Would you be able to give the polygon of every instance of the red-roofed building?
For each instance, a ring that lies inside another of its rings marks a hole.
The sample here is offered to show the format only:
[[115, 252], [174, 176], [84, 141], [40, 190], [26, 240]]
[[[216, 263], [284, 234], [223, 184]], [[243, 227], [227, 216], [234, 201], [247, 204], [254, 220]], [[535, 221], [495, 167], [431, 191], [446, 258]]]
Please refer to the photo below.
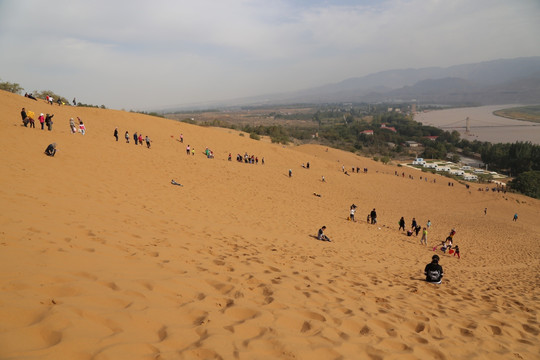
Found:
[[374, 134], [374, 131], [372, 130], [365, 130], [363, 131], [359, 134], [372, 135]]
[[381, 129], [385, 129], [389, 130], [393, 132], [397, 132], [397, 130], [393, 127], [387, 127], [386, 124], [381, 124]]

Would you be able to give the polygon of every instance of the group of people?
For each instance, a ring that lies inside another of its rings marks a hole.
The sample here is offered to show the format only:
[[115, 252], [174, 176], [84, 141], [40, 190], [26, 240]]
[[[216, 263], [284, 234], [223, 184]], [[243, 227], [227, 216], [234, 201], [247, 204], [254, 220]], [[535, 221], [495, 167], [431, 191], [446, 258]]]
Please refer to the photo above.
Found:
[[[78, 131], [83, 135], [85, 135], [86, 131], [85, 125], [84, 124], [80, 117], [77, 117], [78, 121]], [[77, 128], [76, 126], [73, 118], [70, 118], [69, 124], [70, 122], [70, 128], [71, 134], [73, 134], [77, 133]]]
[[[134, 144], [137, 145], [143, 145], [143, 143], [146, 143], [148, 149], [151, 145], [151, 141], [147, 134], [145, 138], [143, 138], [142, 134], [137, 134], [137, 132], [136, 131], [133, 135]], [[119, 139], [119, 134], [118, 127], [116, 127], [113, 134], [117, 142]], [[128, 131], [126, 131], [124, 136], [127, 144], [130, 142], [130, 136]]]
[[[256, 166], [259, 162], [259, 160], [258, 156], [252, 155], [248, 155], [247, 151], [243, 156], [238, 153], [236, 156], [236, 161], [242, 163], [242, 162], [248, 164], [256, 164]], [[232, 161], [232, 155], [230, 152], [228, 156], [228, 161]], [[262, 165], [264, 165], [264, 156], [261, 160]]]
[[[22, 122], [25, 127], [35, 128], [35, 113], [32, 111], [28, 111], [23, 107], [21, 111], [21, 116]], [[55, 114], [46, 114], [46, 117], [42, 112], [38, 118], [38, 122], [39, 121], [41, 126], [41, 130], [44, 130], [44, 126], [46, 125], [48, 130], [52, 132], [52, 127], [53, 123], [52, 119]]]

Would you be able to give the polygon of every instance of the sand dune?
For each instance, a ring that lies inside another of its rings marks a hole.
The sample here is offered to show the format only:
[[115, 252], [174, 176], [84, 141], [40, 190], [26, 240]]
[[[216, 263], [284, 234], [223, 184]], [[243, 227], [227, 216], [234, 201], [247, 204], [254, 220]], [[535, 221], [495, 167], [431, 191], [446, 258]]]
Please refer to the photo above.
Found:
[[[345, 152], [315, 145], [285, 146], [250, 139], [232, 130], [199, 127], [138, 114], [109, 110], [52, 106], [1, 91], [0, 96], [0, 130], [2, 135], [0, 189], [0, 359], [495, 359], [537, 359], [540, 353], [539, 290], [540, 201], [518, 195], [469, 190], [459, 183], [449, 188], [447, 179], [429, 174], [426, 182], [419, 171], [379, 163]], [[455, 243], [461, 247], [461, 259], [439, 252], [446, 276], [440, 286], [424, 283], [422, 270], [433, 254], [432, 247], [445, 238], [451, 228], [456, 228]], [[53, 132], [22, 127], [19, 112], [23, 106], [37, 113], [55, 112]], [[398, 219], [404, 215], [408, 226], [413, 216], [423, 225], [429, 218], [433, 224], [428, 235], [428, 248], [398, 230]], [[123, 141], [124, 131], [139, 132], [152, 138], [151, 149]], [[236, 163], [233, 156], [246, 152], [265, 158], [265, 166]], [[85, 121], [87, 135], [69, 134], [69, 118], [79, 116]], [[332, 243], [317, 241], [313, 235], [324, 224]], [[56, 141], [59, 151], [53, 159], [42, 154], [46, 145]], [[368, 173], [343, 175], [341, 166], [368, 168]], [[380, 224], [368, 226], [365, 216], [376, 207]], [[358, 205], [357, 222], [346, 221], [351, 203]], [[215, 159], [206, 159], [201, 152], [207, 146], [215, 152]], [[195, 146], [196, 156], [186, 156], [185, 145]], [[120, 142], [113, 141], [114, 126], [120, 129]], [[310, 161], [311, 169], [302, 169], [301, 164]], [[511, 220], [515, 211], [520, 215], [516, 223]], [[184, 187], [169, 184], [173, 178]], [[406, 178], [393, 175], [405, 171]], [[181, 132], [185, 143], [177, 141]], [[226, 160], [230, 151], [234, 161]]]

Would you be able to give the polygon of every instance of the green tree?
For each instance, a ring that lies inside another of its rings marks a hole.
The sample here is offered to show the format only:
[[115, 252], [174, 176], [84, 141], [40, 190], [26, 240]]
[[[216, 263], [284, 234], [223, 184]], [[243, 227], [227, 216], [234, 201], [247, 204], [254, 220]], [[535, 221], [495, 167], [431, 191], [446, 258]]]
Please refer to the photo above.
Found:
[[0, 81], [0, 90], [2, 90], [17, 94], [20, 94], [24, 89], [17, 83], [4, 82]]
[[528, 196], [540, 199], [540, 171], [529, 171], [519, 174], [510, 184], [511, 188], [524, 194]]

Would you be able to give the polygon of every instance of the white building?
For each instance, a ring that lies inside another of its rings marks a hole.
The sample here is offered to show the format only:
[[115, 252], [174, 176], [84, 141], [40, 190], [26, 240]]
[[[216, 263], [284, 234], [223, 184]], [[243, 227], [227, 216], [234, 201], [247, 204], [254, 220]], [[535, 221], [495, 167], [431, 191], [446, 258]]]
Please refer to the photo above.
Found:
[[425, 165], [426, 163], [423, 158], [417, 158], [411, 163], [414, 165]]
[[477, 181], [478, 179], [479, 178], [475, 175], [471, 174], [465, 174], [463, 178], [464, 180], [469, 181]]
[[452, 175], [461, 176], [462, 176], [466, 173], [462, 170], [458, 170], [454, 169], [452, 170], [450, 170], [450, 174]]

